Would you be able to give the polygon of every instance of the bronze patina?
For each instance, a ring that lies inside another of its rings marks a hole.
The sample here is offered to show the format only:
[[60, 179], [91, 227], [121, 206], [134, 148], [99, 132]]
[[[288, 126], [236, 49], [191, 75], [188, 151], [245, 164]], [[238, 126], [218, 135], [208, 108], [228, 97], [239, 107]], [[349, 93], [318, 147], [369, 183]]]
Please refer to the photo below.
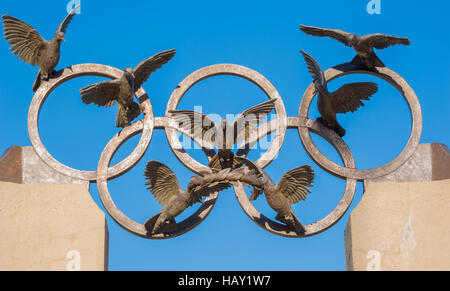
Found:
[[[284, 237], [305, 237], [314, 235], [326, 230], [342, 218], [352, 202], [358, 181], [387, 175], [405, 164], [416, 151], [422, 133], [422, 114], [419, 102], [413, 90], [404, 79], [384, 65], [374, 53], [373, 48], [381, 49], [397, 44], [409, 45], [409, 39], [379, 34], [359, 36], [338, 30], [301, 26], [302, 31], [312, 35], [332, 37], [355, 49], [359, 55], [350, 63], [345, 63], [323, 71], [316, 60], [302, 50], [309, 71], [314, 80], [307, 89], [301, 101], [298, 116], [287, 116], [283, 101], [277, 90], [262, 74], [243, 66], [232, 64], [217, 64], [201, 68], [188, 76], [176, 87], [168, 101], [165, 116], [155, 118], [150, 100], [142, 87], [151, 74], [174, 57], [175, 50], [164, 51], [142, 62], [134, 69], [128, 68], [123, 71], [109, 66], [97, 64], [85, 64], [73, 65], [58, 72], [53, 72], [59, 60], [59, 49], [68, 25], [75, 14], [77, 7], [71, 11], [58, 28], [53, 39], [47, 42], [30, 26], [12, 16], [3, 16], [5, 37], [12, 46], [11, 50], [27, 63], [40, 66], [39, 74], [33, 87], [35, 94], [31, 102], [28, 117], [28, 129], [31, 142], [36, 153], [45, 163], [56, 171], [70, 177], [97, 184], [101, 200], [107, 212], [121, 227], [138, 236], [150, 239], [164, 239], [176, 237], [193, 229], [203, 221], [213, 209], [221, 191], [233, 186], [238, 202], [250, 219], [265, 230]], [[116, 126], [121, 129], [108, 143], [101, 154], [96, 171], [81, 171], [60, 163], [46, 149], [40, 137], [38, 127], [39, 113], [46, 99], [56, 87], [74, 78], [84, 76], [99, 76], [111, 79], [80, 89], [82, 101], [87, 104], [109, 107], [117, 103], [118, 111]], [[329, 92], [327, 85], [331, 80], [350, 74], [367, 74], [386, 80], [403, 95], [410, 108], [412, 116], [412, 133], [405, 148], [398, 157], [385, 165], [371, 170], [357, 170], [352, 153], [342, 138], [346, 131], [337, 123], [336, 114], [355, 111], [377, 92], [377, 83], [367, 82], [346, 84], [334, 92]], [[154, 130], [165, 130], [170, 147], [181, 163], [195, 174], [185, 189], [181, 188], [175, 175], [170, 168], [158, 161], [149, 161], [144, 172], [147, 187], [163, 208], [145, 223], [136, 222], [120, 211], [112, 199], [108, 187], [108, 181], [119, 177], [134, 167], [141, 159], [149, 147]], [[277, 157], [283, 144], [287, 129], [298, 130], [304, 148], [316, 163], [328, 172], [346, 180], [345, 191], [336, 208], [325, 217], [311, 224], [303, 224], [292, 209], [292, 205], [306, 199], [310, 193], [315, 171], [309, 164], [298, 167], [284, 174], [276, 185], [264, 169]], [[192, 86], [205, 79], [219, 75], [231, 75], [243, 78], [257, 85], [270, 99], [243, 112], [230, 124], [224, 118], [218, 124], [202, 113], [177, 109], [181, 99]], [[337, 150], [343, 161], [343, 166], [336, 164], [325, 157], [314, 144], [311, 137], [312, 132], [324, 138]], [[206, 165], [198, 162], [183, 149], [179, 139], [179, 133], [186, 135], [201, 147], [209, 161]], [[142, 135], [136, 148], [123, 160], [114, 165], [110, 165], [113, 156], [125, 142], [138, 134]], [[275, 132], [272, 143], [259, 159], [252, 161], [246, 157], [254, 145], [263, 138]], [[277, 212], [276, 221], [269, 219], [258, 211], [252, 203], [263, 193], [271, 208]], [[320, 117], [316, 121], [309, 118], [309, 107], [317, 94]], [[181, 221], [174, 220], [188, 208], [198, 203], [199, 207], [192, 215]], [[271, 111], [276, 117], [264, 122]], [[237, 152], [232, 151], [233, 147], [240, 142]], [[247, 194], [244, 186], [251, 188], [251, 193]], [[145, 117], [136, 121], [142, 112]]]
[[175, 50], [171, 49], [157, 54], [139, 63], [135, 69], [130, 68], [126, 68], [120, 78], [109, 81], [105, 81], [88, 86], [80, 90], [81, 98], [85, 104], [89, 104], [93, 103], [99, 106], [108, 107], [113, 106], [117, 101], [118, 107], [118, 111], [116, 121], [116, 126], [122, 128], [128, 125], [141, 114], [140, 106], [134, 102], [134, 98], [135, 93], [150, 76], [156, 70], [169, 61], [175, 54]]
[[377, 67], [386, 67], [374, 52], [374, 48], [379, 49], [384, 49], [390, 46], [399, 44], [406, 45], [410, 45], [409, 39], [404, 37], [399, 37], [377, 33], [368, 35], [361, 36], [336, 29], [321, 28], [303, 25], [300, 25], [300, 29], [304, 32], [310, 35], [322, 37], [330, 37], [344, 44], [353, 48], [357, 52], [357, 56], [351, 62], [353, 65], [360, 66], [373, 70]]
[[32, 88], [34, 92], [39, 88], [42, 79], [43, 80], [47, 81], [54, 72], [60, 58], [60, 49], [61, 41], [65, 41], [65, 34], [68, 26], [72, 20], [79, 6], [77, 6], [69, 12], [69, 13], [58, 27], [52, 39], [49, 41], [44, 40], [40, 34], [32, 27], [26, 23], [18, 19], [8, 15], [3, 15], [4, 33], [5, 37], [12, 46], [11, 47], [13, 54], [18, 56], [23, 61], [34, 66], [39, 66], [38, 74]]
[[315, 82], [315, 92], [318, 96], [318, 110], [322, 117], [317, 120], [329, 128], [335, 130], [342, 138], [346, 132], [338, 122], [335, 114], [340, 113], [355, 112], [360, 107], [365, 105], [361, 100], [369, 100], [370, 97], [376, 93], [378, 89], [377, 84], [370, 82], [363, 82], [346, 84], [336, 91], [331, 93], [328, 90], [327, 82], [323, 72], [316, 60], [308, 54], [303, 51], [301, 51], [305, 59], [309, 71], [312, 75]]

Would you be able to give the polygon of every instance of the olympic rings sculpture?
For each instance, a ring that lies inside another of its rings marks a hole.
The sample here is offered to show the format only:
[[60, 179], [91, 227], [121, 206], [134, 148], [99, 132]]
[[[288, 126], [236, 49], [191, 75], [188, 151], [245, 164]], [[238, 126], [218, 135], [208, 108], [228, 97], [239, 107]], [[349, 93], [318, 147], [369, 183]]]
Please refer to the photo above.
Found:
[[[117, 178], [135, 166], [147, 151], [154, 129], [165, 130], [170, 147], [181, 163], [191, 171], [201, 176], [213, 172], [208, 165], [203, 165], [184, 151], [176, 132], [186, 134], [169, 113], [176, 109], [183, 95], [195, 84], [207, 78], [219, 75], [234, 75], [245, 79], [255, 84], [265, 92], [269, 99], [276, 99], [275, 110], [277, 118], [260, 126], [257, 135], [251, 137], [247, 144], [253, 144], [276, 130], [274, 141], [267, 151], [257, 161], [251, 162], [262, 173], [279, 152], [283, 144], [287, 129], [298, 130], [304, 148], [316, 163], [328, 172], [346, 180], [345, 191], [336, 208], [328, 215], [315, 223], [304, 226], [304, 231], [300, 233], [284, 224], [277, 223], [261, 214], [251, 203], [242, 183], [239, 179], [232, 182], [237, 199], [244, 211], [252, 221], [269, 232], [286, 237], [305, 237], [314, 235], [324, 231], [335, 224], [345, 213], [349, 207], [355, 194], [357, 181], [386, 175], [396, 170], [410, 158], [418, 146], [422, 130], [422, 115], [419, 102], [412, 88], [396, 73], [385, 67], [375, 70], [368, 70], [346, 63], [327, 70], [324, 75], [327, 81], [349, 74], [370, 74], [385, 80], [395, 87], [404, 97], [410, 109], [412, 117], [412, 131], [411, 136], [405, 148], [398, 157], [388, 164], [372, 170], [357, 170], [352, 153], [344, 141], [338, 134], [321, 123], [308, 117], [309, 108], [315, 95], [315, 83], [310, 84], [301, 101], [298, 116], [288, 117], [281, 96], [272, 84], [262, 75], [248, 68], [232, 64], [218, 64], [202, 68], [185, 78], [173, 92], [168, 103], [165, 117], [155, 117], [150, 101], [142, 87], [135, 93], [140, 102], [144, 118], [129, 125], [111, 139], [102, 152], [96, 171], [81, 171], [60, 163], [47, 151], [39, 135], [38, 125], [39, 113], [46, 99], [56, 87], [69, 80], [83, 76], [99, 76], [113, 79], [121, 76], [123, 72], [113, 67], [97, 64], [83, 64], [75, 65], [58, 72], [55, 76], [42, 84], [33, 97], [28, 114], [28, 129], [31, 142], [36, 153], [48, 166], [67, 176], [97, 184], [101, 200], [107, 212], [121, 227], [138, 236], [150, 239], [164, 239], [179, 236], [191, 230], [200, 224], [212, 210], [219, 196], [218, 192], [209, 195], [198, 210], [184, 221], [177, 223], [177, 230], [166, 233], [151, 233], [146, 226], [132, 220], [119, 210], [109, 194], [108, 181]], [[310, 132], [317, 134], [329, 142], [338, 152], [345, 166], [340, 166], [326, 158], [313, 143]], [[141, 134], [139, 143], [129, 156], [115, 165], [109, 166], [115, 153], [123, 143], [137, 134]], [[197, 137], [189, 135], [197, 144], [204, 144]], [[249, 150], [242, 150], [243, 159]]]

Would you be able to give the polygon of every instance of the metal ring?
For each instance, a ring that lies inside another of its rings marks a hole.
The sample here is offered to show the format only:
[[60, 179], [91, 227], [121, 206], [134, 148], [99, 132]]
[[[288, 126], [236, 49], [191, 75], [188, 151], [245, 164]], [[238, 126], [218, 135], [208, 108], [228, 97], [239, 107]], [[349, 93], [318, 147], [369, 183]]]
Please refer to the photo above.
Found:
[[[83, 171], [71, 168], [57, 161], [46, 149], [42, 142], [39, 134], [38, 123], [40, 111], [46, 99], [56, 87], [72, 79], [83, 76], [99, 76], [113, 79], [120, 78], [123, 72], [116, 68], [104, 65], [96, 64], [79, 64], [64, 69], [56, 73], [56, 77], [51, 79], [47, 82], [43, 82], [31, 101], [28, 116], [28, 130], [31, 142], [36, 153], [44, 162], [55, 170], [67, 176], [86, 181], [95, 181], [97, 178], [97, 171]], [[142, 125], [141, 121], [137, 126], [143, 128], [143, 134], [137, 146], [129, 156], [119, 163], [109, 169], [109, 178], [113, 178], [122, 174], [132, 167], [138, 162], [145, 152], [149, 145], [153, 131], [153, 121], [154, 119], [152, 106], [142, 86], [136, 94], [138, 100], [143, 100], [141, 104], [144, 109], [144, 120]], [[125, 128], [120, 134], [122, 134], [129, 129]]]
[[[274, 86], [262, 75], [255, 71], [243, 66], [232, 64], [217, 64], [199, 69], [185, 78], [173, 92], [168, 103], [165, 117], [171, 119], [168, 112], [176, 109], [181, 99], [192, 86], [204, 79], [220, 75], [231, 75], [243, 78], [253, 83], [263, 90], [270, 99], [276, 99], [275, 108], [277, 116], [276, 131], [276, 135], [269, 149], [255, 162], [259, 167], [264, 168], [272, 162], [279, 152], [283, 143], [285, 137], [287, 126], [287, 120], [285, 107], [280, 95]], [[176, 134], [177, 130], [170, 127], [166, 126], [165, 131], [170, 147], [179, 160], [188, 168], [192, 171], [198, 174], [211, 171], [209, 167], [200, 163], [183, 150], [182, 146]]]
[[148, 234], [145, 226], [131, 219], [119, 210], [111, 198], [108, 186], [108, 180], [111, 175], [111, 168], [108, 167], [115, 153], [123, 143], [135, 135], [142, 131], [142, 127], [136, 123], [131, 126], [126, 128], [120, 135], [116, 135], [108, 144], [105, 148], [100, 158], [97, 171], [98, 175], [97, 180], [97, 186], [102, 203], [109, 214], [121, 227], [133, 234], [148, 239], [167, 239], [179, 236], [191, 230], [200, 224], [208, 215], [212, 210], [217, 200], [218, 192], [208, 196], [200, 208], [192, 215], [182, 222], [177, 223], [179, 229], [173, 233], [167, 234]]
[[300, 120], [299, 133], [302, 142], [306, 150], [314, 161], [327, 171], [342, 178], [351, 178], [359, 180], [370, 179], [386, 175], [396, 170], [407, 161], [414, 153], [420, 141], [422, 130], [422, 114], [420, 104], [414, 91], [403, 78], [393, 71], [385, 67], [377, 68], [377, 71], [369, 71], [358, 68], [351, 64], [347, 63], [328, 69], [325, 73], [325, 77], [328, 82], [339, 77], [351, 74], [369, 74], [380, 78], [388, 82], [396, 88], [404, 97], [409, 107], [412, 118], [412, 131], [406, 146], [396, 158], [390, 162], [382, 166], [368, 170], [360, 170], [349, 167], [343, 167], [331, 161], [324, 156], [315, 145], [311, 138], [308, 126], [308, 114], [311, 103], [314, 97], [314, 83], [310, 84], [305, 93], [301, 102], [298, 115]]
[[[339, 221], [348, 209], [352, 201], [355, 194], [357, 181], [352, 178], [347, 178], [345, 189], [343, 196], [334, 210], [324, 218], [314, 223], [305, 226], [305, 234], [299, 234], [288, 228], [286, 225], [278, 223], [261, 214], [253, 205], [249, 200], [244, 188], [240, 182], [234, 184], [234, 189], [237, 200], [244, 211], [250, 219], [262, 228], [274, 234], [286, 237], [295, 238], [312, 236], [322, 232], [329, 228]], [[342, 139], [333, 131], [327, 128], [317, 121], [311, 120], [307, 120], [305, 123], [308, 129], [321, 136], [333, 145], [338, 152], [343, 161], [345, 166], [351, 168], [355, 168], [355, 163], [351, 151]]]

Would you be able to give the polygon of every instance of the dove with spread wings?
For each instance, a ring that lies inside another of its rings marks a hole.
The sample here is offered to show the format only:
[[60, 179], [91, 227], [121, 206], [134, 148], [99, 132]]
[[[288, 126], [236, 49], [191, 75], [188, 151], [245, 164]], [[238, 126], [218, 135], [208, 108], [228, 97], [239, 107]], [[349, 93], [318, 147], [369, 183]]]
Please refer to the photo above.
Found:
[[308, 69], [312, 76], [315, 82], [315, 94], [318, 94], [318, 99], [317, 103], [319, 112], [321, 116], [318, 121], [336, 132], [339, 136], [343, 137], [346, 132], [338, 122], [336, 116], [337, 113], [355, 112], [360, 106], [364, 106], [364, 103], [360, 100], [367, 100], [378, 91], [377, 84], [370, 82], [362, 82], [346, 84], [336, 91], [331, 93], [328, 91], [327, 84], [324, 73], [315, 59], [303, 51], [301, 51], [307, 64]]
[[218, 152], [210, 161], [209, 166], [214, 169], [236, 168], [240, 167], [243, 163], [234, 158], [235, 154], [231, 150], [234, 145], [242, 141], [248, 141], [252, 134], [257, 131], [257, 125], [261, 123], [275, 107], [276, 99], [271, 99], [244, 111], [230, 124], [224, 117], [219, 125], [206, 115], [199, 112], [186, 110], [173, 110], [169, 112], [174, 119], [184, 131], [191, 134], [196, 137], [210, 141], [218, 148]]
[[169, 61], [175, 54], [175, 49], [171, 49], [157, 54], [139, 63], [135, 69], [130, 68], [126, 68], [120, 78], [109, 81], [105, 81], [94, 84], [81, 89], [80, 92], [82, 100], [85, 104], [89, 104], [93, 103], [99, 106], [109, 107], [118, 102], [118, 109], [116, 121], [116, 127], [123, 128], [130, 124], [133, 120], [139, 116], [141, 112], [140, 107], [134, 100], [134, 94], [150, 76], [151, 74]]
[[376, 67], [383, 67], [385, 66], [375, 53], [373, 48], [380, 49], [384, 49], [390, 46], [399, 44], [406, 45], [410, 45], [409, 39], [404, 37], [399, 37], [377, 33], [376, 34], [364, 35], [362, 36], [336, 29], [331, 29], [300, 25], [300, 29], [304, 32], [310, 35], [322, 37], [330, 37], [344, 44], [353, 48], [357, 52], [357, 56], [353, 59], [351, 63], [358, 66], [366, 67], [369, 69], [373, 69]]
[[307, 195], [312, 192], [307, 188], [313, 186], [314, 174], [315, 176], [314, 170], [308, 165], [304, 165], [285, 173], [276, 185], [269, 176], [252, 162], [246, 159], [246, 165], [256, 173], [261, 181], [261, 185], [254, 189], [249, 200], [254, 201], [262, 194], [264, 193], [268, 204], [273, 210], [277, 212], [275, 219], [285, 224], [291, 229], [300, 234], [305, 233], [305, 227], [296, 216], [291, 207], [294, 204], [307, 199]]
[[[161, 212], [148, 220], [145, 224], [148, 233], [154, 234], [160, 232], [173, 232], [178, 228], [174, 218], [179, 215], [189, 207], [196, 203], [202, 203], [202, 197], [206, 197], [213, 193], [228, 189], [231, 185], [227, 180], [222, 178], [227, 176], [232, 169], [225, 169], [213, 175], [207, 175], [203, 178], [197, 177], [193, 177], [191, 181], [195, 181], [197, 183], [190, 183], [187, 190], [181, 189], [175, 174], [165, 165], [156, 161], [150, 161], [147, 165], [144, 173], [147, 180], [146, 184], [153, 195], [164, 208]], [[202, 179], [201, 183], [196, 180]]]
[[48, 80], [50, 76], [54, 71], [60, 59], [60, 49], [61, 41], [65, 41], [65, 35], [67, 27], [72, 20], [79, 6], [72, 9], [58, 27], [52, 39], [49, 41], [44, 40], [40, 34], [32, 27], [26, 23], [9, 15], [3, 15], [4, 33], [5, 38], [11, 46], [10, 50], [23, 61], [34, 66], [39, 66], [38, 74], [32, 88], [34, 92], [39, 88], [42, 80]]

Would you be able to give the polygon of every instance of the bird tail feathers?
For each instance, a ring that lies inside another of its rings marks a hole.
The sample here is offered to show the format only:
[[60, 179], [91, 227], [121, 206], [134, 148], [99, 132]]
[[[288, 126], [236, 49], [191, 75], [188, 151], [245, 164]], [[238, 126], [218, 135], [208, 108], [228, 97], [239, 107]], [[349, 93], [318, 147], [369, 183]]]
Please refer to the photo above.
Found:
[[147, 221], [144, 225], [146, 229], [148, 234], [152, 234], [153, 232], [154, 227], [157, 221], [161, 214], [160, 212], [159, 214], [158, 214], [147, 220]]
[[368, 67], [368, 64], [366, 63], [370, 63], [371, 67], [368, 68], [371, 69], [375, 67], [385, 67], [384, 63], [383, 63], [375, 53], [372, 53], [369, 58], [368, 61], [369, 62], [366, 62], [358, 55], [357, 54], [351, 62], [351, 64], [352, 64], [356, 66], [363, 67]]
[[147, 221], [144, 225], [147, 231], [147, 235], [150, 235], [156, 233], [169, 233], [174, 232], [178, 229], [175, 219], [166, 220], [162, 220], [160, 219], [161, 213], [160, 213], [147, 220]]
[[119, 127], [123, 128], [128, 125], [136, 118], [141, 114], [141, 110], [139, 105], [137, 103], [133, 102], [131, 106], [126, 107], [120, 104], [119, 103], [118, 109], [116, 126]]
[[346, 130], [339, 124], [337, 122], [334, 128], [334, 130], [340, 137], [344, 137], [346, 133]]
[[284, 217], [280, 214], [277, 214], [276, 219], [277, 220], [281, 222], [286, 224], [289, 228], [299, 234], [304, 234], [306, 231], [305, 227], [303, 225], [296, 216], [292, 209], [291, 208], [290, 214], [288, 217]]
[[306, 230], [304, 226], [299, 220], [296, 216], [292, 209], [291, 210], [291, 217], [293, 218], [293, 222], [292, 225], [297, 233], [302, 233], [302, 234], [306, 232]]
[[32, 88], [33, 92], [34, 92], [38, 91], [36, 90], [39, 89], [41, 82], [41, 75], [39, 71], [35, 80]]

